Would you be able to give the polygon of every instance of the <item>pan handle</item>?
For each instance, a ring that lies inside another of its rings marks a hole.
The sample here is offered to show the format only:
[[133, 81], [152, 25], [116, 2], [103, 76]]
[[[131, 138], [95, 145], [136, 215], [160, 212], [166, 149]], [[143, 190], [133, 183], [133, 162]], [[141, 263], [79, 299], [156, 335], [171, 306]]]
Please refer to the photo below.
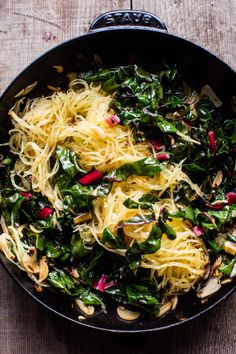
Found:
[[121, 28], [130, 27], [139, 27], [145, 28], [145, 27], [158, 29], [158, 30], [167, 32], [167, 28], [163, 21], [158, 17], [150, 12], [138, 10], [119, 10], [107, 12], [99, 16], [94, 20], [90, 26], [89, 31], [95, 31], [101, 29], [108, 29], [111, 27]]

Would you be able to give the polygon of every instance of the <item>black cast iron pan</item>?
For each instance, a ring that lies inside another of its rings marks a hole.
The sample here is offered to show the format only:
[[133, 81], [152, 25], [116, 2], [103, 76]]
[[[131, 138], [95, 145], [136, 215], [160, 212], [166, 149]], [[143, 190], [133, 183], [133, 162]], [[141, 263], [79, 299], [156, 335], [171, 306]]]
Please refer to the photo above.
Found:
[[[9, 119], [7, 113], [14, 103], [14, 95], [36, 80], [38, 84], [29, 96], [34, 97], [47, 94], [47, 85], [62, 85], [68, 72], [86, 70], [93, 68], [100, 64], [95, 54], [101, 58], [104, 66], [110, 66], [126, 64], [132, 62], [136, 62], [154, 69], [165, 60], [169, 65], [176, 64], [186, 80], [198, 90], [205, 84], [210, 85], [223, 102], [225, 113], [229, 111], [230, 99], [236, 92], [236, 73], [227, 65], [208, 51], [186, 40], [168, 33], [165, 24], [154, 15], [146, 12], [126, 10], [107, 13], [99, 17], [92, 23], [89, 33], [70, 40], [54, 48], [43, 55], [26, 68], [10, 85], [3, 94], [0, 100], [0, 115], [1, 119], [0, 132], [0, 143], [8, 140]], [[49, 291], [40, 294], [35, 291], [32, 282], [19, 270], [7, 261], [4, 257], [0, 255], [1, 262], [5, 268], [24, 290], [40, 303], [52, 311], [69, 320], [85, 326], [110, 332], [130, 333], [154, 331], [161, 330], [181, 324], [194, 318], [207, 311], [223, 300], [236, 289], [235, 282], [223, 286], [220, 291], [208, 300], [205, 304], [201, 304], [194, 291], [187, 295], [181, 297], [176, 310], [159, 319], [141, 319], [130, 323], [122, 321], [117, 318], [115, 309], [108, 307], [108, 314], [100, 313], [81, 322], [78, 319], [78, 314], [72, 310], [71, 303], [64, 298]], [[62, 65], [64, 69], [63, 73], [59, 75], [52, 65]]]

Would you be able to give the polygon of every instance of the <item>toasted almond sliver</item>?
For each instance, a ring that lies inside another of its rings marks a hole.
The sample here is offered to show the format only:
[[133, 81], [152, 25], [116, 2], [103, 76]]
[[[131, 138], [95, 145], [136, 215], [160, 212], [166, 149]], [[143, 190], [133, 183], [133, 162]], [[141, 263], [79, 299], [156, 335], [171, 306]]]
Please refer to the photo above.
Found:
[[222, 285], [226, 284], [231, 283], [233, 279], [232, 278], [230, 279], [226, 279], [221, 282]]
[[90, 305], [85, 305], [83, 301], [79, 299], [76, 299], [75, 302], [76, 304], [83, 313], [87, 316], [92, 316], [94, 314], [95, 310], [94, 306]]
[[15, 255], [13, 254], [9, 248], [7, 241], [3, 236], [5, 235], [3, 233], [0, 238], [0, 251], [2, 251], [7, 258], [10, 259], [15, 259]]
[[212, 186], [212, 188], [216, 188], [222, 183], [223, 179], [223, 172], [220, 170], [219, 170], [216, 175], [216, 176], [213, 181]]
[[34, 286], [36, 290], [38, 293], [42, 293], [44, 290], [45, 289], [40, 286], [36, 284]]
[[160, 311], [158, 317], [162, 316], [163, 315], [171, 310], [173, 305], [172, 301], [169, 301], [167, 302], [163, 305], [161, 306]]
[[43, 230], [39, 230], [35, 228], [31, 223], [29, 226], [32, 232], [37, 233], [39, 234], [43, 232]]
[[77, 79], [77, 75], [76, 72], [72, 72], [67, 74], [67, 79], [68, 77], [69, 81], [73, 81], [73, 80]]
[[218, 108], [222, 106], [222, 102], [216, 95], [212, 88], [208, 85], [204, 85], [201, 91], [200, 96], [200, 97], [207, 96], [210, 100], [215, 106], [216, 107]]
[[77, 270], [78, 269], [72, 268], [71, 273], [72, 277], [76, 279], [80, 278], [79, 277], [79, 274]]
[[43, 257], [40, 259], [39, 266], [39, 282], [41, 282], [45, 280], [47, 278], [48, 274], [49, 271], [48, 266], [45, 260], [46, 258], [47, 257]]
[[178, 302], [178, 296], [176, 295], [172, 297], [174, 298], [171, 299], [172, 305], [171, 310], [175, 310], [177, 306]]
[[204, 299], [212, 295], [216, 292], [221, 288], [220, 277], [211, 277], [203, 287], [198, 291], [197, 296], [202, 299]]
[[[27, 251], [24, 255], [22, 259], [22, 263], [27, 272], [35, 274], [35, 273], [39, 273], [39, 266], [37, 262], [37, 252], [35, 248], [33, 247]], [[31, 254], [28, 253], [30, 252]]]
[[38, 83], [38, 81], [35, 81], [35, 82], [29, 85], [21, 90], [14, 96], [15, 98], [19, 97], [24, 96], [33, 90], [34, 88]]
[[55, 66], [51, 66], [55, 69], [56, 69], [59, 74], [63, 72], [64, 69], [63, 66], [59, 65], [53, 65]]
[[236, 255], [236, 243], [234, 243], [230, 241], [226, 241], [224, 245], [224, 250], [225, 252], [234, 256]]
[[61, 88], [60, 87], [56, 87], [51, 85], [47, 85], [47, 88], [52, 91], [56, 92], [61, 90]]
[[132, 321], [138, 319], [140, 317], [140, 313], [135, 311], [131, 311], [122, 306], [118, 306], [117, 309], [117, 313], [120, 318], [128, 321]]
[[210, 274], [213, 275], [215, 272], [220, 266], [222, 262], [222, 258], [223, 257], [219, 256], [214, 263], [211, 268], [211, 270]]

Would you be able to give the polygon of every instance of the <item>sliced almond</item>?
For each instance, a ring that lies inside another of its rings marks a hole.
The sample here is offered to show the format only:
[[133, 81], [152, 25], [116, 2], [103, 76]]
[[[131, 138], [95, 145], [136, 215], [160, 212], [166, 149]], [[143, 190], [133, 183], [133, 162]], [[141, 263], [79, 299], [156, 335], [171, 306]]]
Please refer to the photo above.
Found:
[[225, 252], [234, 256], [236, 255], [236, 243], [230, 242], [231, 241], [226, 241], [224, 245], [224, 250]]
[[227, 200], [216, 200], [209, 205], [223, 205], [221, 206], [226, 205], [227, 205]]
[[90, 305], [85, 305], [83, 301], [80, 299], [76, 299], [75, 302], [79, 309], [87, 316], [92, 316], [94, 314], [95, 310], [94, 306]]
[[21, 90], [14, 96], [15, 98], [19, 97], [24, 96], [33, 90], [34, 88], [38, 83], [38, 81], [35, 81], [35, 82], [29, 85]]
[[231, 273], [230, 276], [232, 278], [236, 277], [236, 263], [235, 263]]
[[77, 270], [78, 269], [72, 268], [70, 273], [73, 278], [78, 279], [79, 278], [79, 274]]
[[42, 257], [40, 260], [39, 265], [39, 282], [42, 282], [47, 278], [48, 274], [49, 271], [48, 266], [45, 260], [46, 260], [46, 257]]
[[47, 85], [47, 88], [52, 91], [56, 92], [61, 90], [61, 88], [60, 87], [56, 87], [51, 85]]
[[171, 299], [172, 305], [171, 310], [175, 310], [177, 306], [178, 302], [178, 296], [176, 295], [172, 297], [174, 298]]
[[9, 260], [15, 258], [15, 256], [11, 251], [8, 243], [6, 238], [3, 236], [6, 234], [2, 234], [0, 238], [0, 249]]
[[211, 270], [210, 274], [213, 275], [214, 275], [215, 271], [219, 268], [222, 262], [222, 258], [223, 257], [219, 256], [214, 263], [211, 268]]
[[77, 216], [73, 218], [74, 224], [77, 224], [75, 225], [91, 220], [92, 218], [92, 216], [90, 212], [84, 212], [86, 213], [81, 213], [77, 215]]
[[202, 299], [203, 299], [209, 296], [214, 294], [216, 292], [221, 288], [220, 277], [211, 277], [203, 287], [198, 291], [197, 296]]
[[117, 309], [117, 313], [120, 318], [124, 320], [131, 321], [135, 320], [139, 318], [141, 314], [140, 313], [135, 311], [131, 311], [122, 306], [118, 306]]
[[37, 233], [39, 234], [43, 232], [43, 230], [39, 230], [35, 228], [31, 223], [29, 226], [29, 228], [30, 228], [32, 232]]
[[218, 108], [222, 106], [222, 102], [216, 95], [212, 88], [208, 85], [204, 85], [201, 91], [200, 96], [200, 97], [207, 96], [210, 100], [215, 106], [216, 107]]
[[102, 60], [99, 55], [95, 54], [93, 55], [95, 64], [99, 66], [102, 66], [103, 64]]
[[223, 172], [220, 170], [219, 170], [216, 175], [214, 179], [212, 184], [212, 188], [215, 188], [219, 187], [223, 180]]
[[34, 286], [36, 290], [38, 293], [42, 293], [44, 290], [45, 289], [40, 286], [36, 284]]
[[231, 283], [233, 279], [232, 278], [230, 279], [226, 279], [222, 281], [221, 282], [222, 285], [226, 284]]
[[39, 273], [39, 265], [37, 262], [37, 252], [35, 247], [32, 247], [25, 253], [22, 259], [22, 263], [27, 272], [32, 273]]
[[55, 69], [56, 69], [59, 74], [63, 72], [64, 69], [63, 66], [59, 65], [53, 65], [55, 66], [51, 66]]
[[69, 81], [73, 81], [73, 80], [77, 79], [77, 75], [76, 72], [71, 72], [67, 74], [67, 79], [68, 77]]
[[169, 135], [168, 136], [170, 143], [171, 146], [175, 144], [175, 140], [173, 136]]
[[167, 302], [163, 305], [161, 306], [160, 311], [158, 317], [162, 316], [163, 315], [171, 310], [173, 305], [172, 301], [169, 301]]

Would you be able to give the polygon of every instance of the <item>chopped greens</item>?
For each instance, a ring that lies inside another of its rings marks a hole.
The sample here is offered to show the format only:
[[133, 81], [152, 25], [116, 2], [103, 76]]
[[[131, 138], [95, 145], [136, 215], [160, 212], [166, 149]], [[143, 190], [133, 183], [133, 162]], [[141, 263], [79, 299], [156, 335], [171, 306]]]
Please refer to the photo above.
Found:
[[[178, 222], [188, 227], [190, 240], [205, 245], [204, 252], [211, 268], [212, 274], [220, 274], [222, 280], [230, 281], [235, 278], [236, 250], [235, 224], [236, 220], [236, 124], [235, 96], [231, 99], [232, 111], [214, 105], [204, 89], [199, 93], [189, 87], [175, 66], [170, 68], [166, 64], [158, 71], [150, 73], [148, 69], [135, 64], [97, 70], [78, 74], [79, 78], [100, 88], [101, 97], [109, 95], [111, 102], [108, 116], [95, 127], [96, 117], [89, 118], [99, 137], [103, 136], [103, 123], [107, 131], [119, 129], [124, 132], [129, 128], [130, 135], [135, 143], [143, 144], [148, 153], [142, 154], [134, 152], [130, 159], [120, 160], [109, 156], [104, 142], [103, 150], [105, 164], [116, 161], [112, 167], [103, 168], [97, 163], [83, 164], [83, 150], [88, 142], [85, 138], [80, 147], [73, 135], [64, 139], [60, 138], [53, 149], [53, 155], [46, 162], [51, 173], [49, 178], [52, 188], [49, 194], [39, 192], [37, 185], [37, 176], [26, 174], [22, 183], [24, 170], [14, 170], [18, 162], [16, 153], [2, 151], [0, 158], [0, 205], [4, 240], [0, 248], [7, 256], [16, 259], [27, 250], [26, 259], [35, 254], [36, 279], [40, 273], [39, 268], [43, 264], [48, 273], [43, 280], [55, 292], [72, 299], [79, 299], [87, 306], [99, 306], [103, 308], [108, 304], [123, 305], [153, 317], [159, 316], [161, 304], [173, 300], [173, 295], [182, 291], [170, 291], [173, 286], [165, 278], [165, 287], [162, 287], [163, 276], [159, 264], [152, 268], [154, 257], [159, 256], [165, 245], [178, 243]], [[146, 176], [147, 185], [142, 192], [128, 194], [126, 187], [129, 182], [132, 188], [134, 176], [139, 176], [140, 185]], [[81, 112], [75, 106], [70, 113], [71, 127], [80, 119], [86, 121], [87, 107]], [[179, 176], [171, 185], [166, 176], [172, 173], [170, 167], [179, 166], [189, 179]], [[112, 211], [108, 202], [111, 194], [114, 199], [121, 195], [121, 200]], [[100, 217], [98, 211], [104, 209], [110, 218]], [[156, 177], [154, 188], [148, 189], [148, 183]], [[163, 191], [159, 186], [158, 178], [163, 181]], [[54, 194], [58, 195], [59, 203], [54, 203]], [[113, 222], [113, 216], [119, 215], [119, 221]], [[120, 191], [117, 195], [111, 193], [116, 188]], [[171, 264], [168, 272], [175, 275]], [[194, 187], [195, 182], [200, 189], [200, 194]], [[40, 142], [36, 149], [43, 149]], [[21, 269], [25, 262], [21, 259]], [[214, 270], [218, 260], [219, 266]]]
[[153, 176], [160, 172], [162, 170], [162, 166], [157, 159], [150, 157], [149, 158], [145, 158], [132, 163], [128, 163], [123, 165], [117, 169], [113, 171], [106, 176], [110, 181], [119, 181], [126, 180], [129, 176], [133, 175], [144, 176]]
[[56, 156], [58, 157], [61, 164], [62, 169], [70, 176], [73, 178], [78, 172], [77, 166], [76, 163], [76, 155], [74, 152], [67, 148], [67, 149], [60, 146], [58, 146], [56, 150]]

